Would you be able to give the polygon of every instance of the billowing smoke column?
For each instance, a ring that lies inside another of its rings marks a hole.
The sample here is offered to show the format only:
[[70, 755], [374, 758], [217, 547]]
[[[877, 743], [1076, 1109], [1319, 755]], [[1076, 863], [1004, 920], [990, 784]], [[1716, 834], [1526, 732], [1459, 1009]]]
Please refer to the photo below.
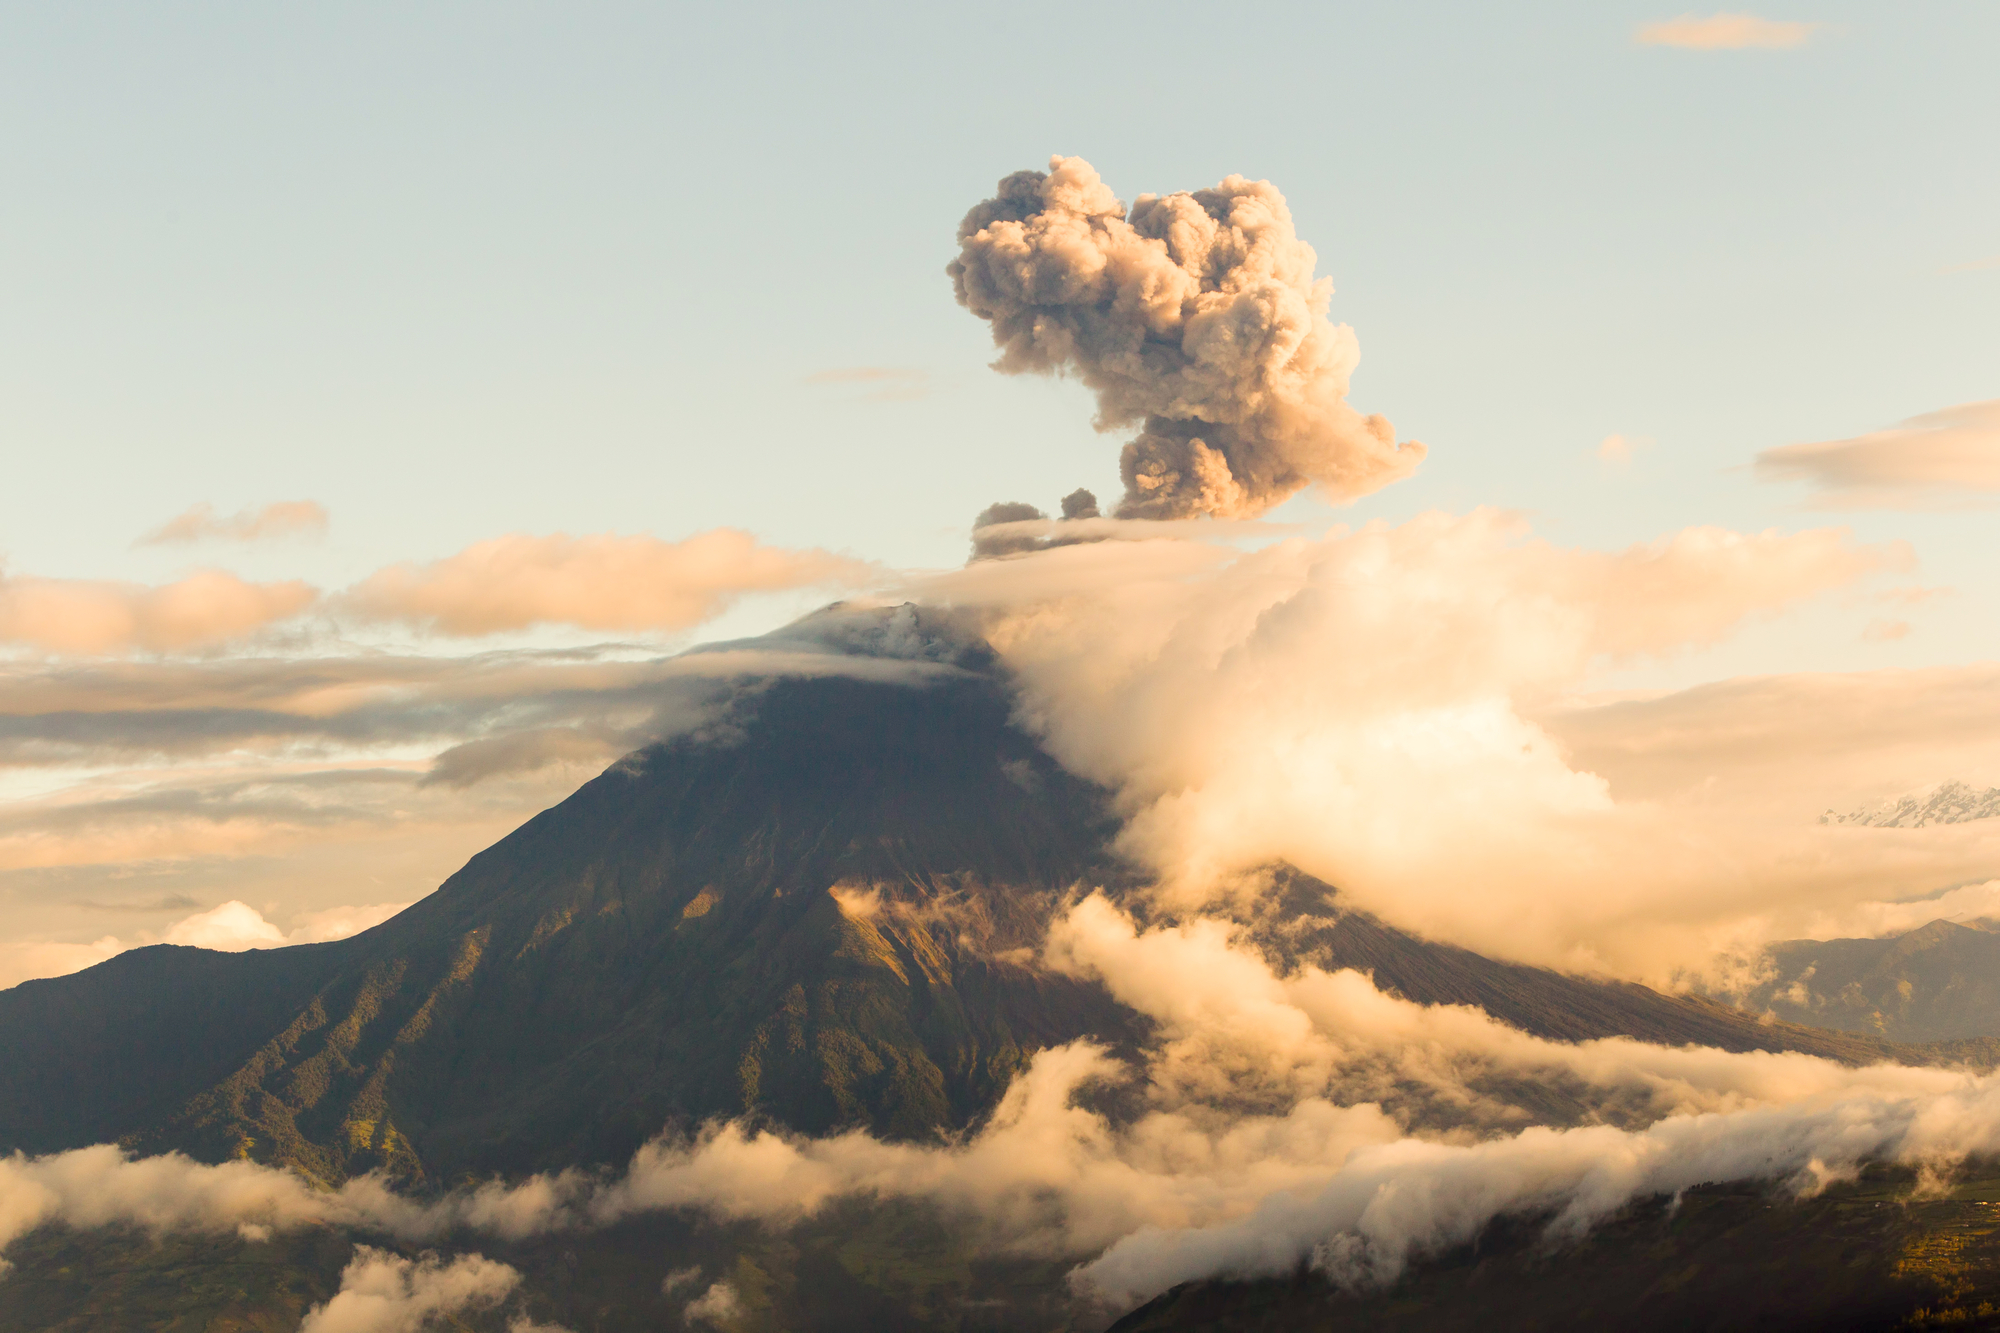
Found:
[[991, 324], [1002, 372], [1076, 373], [1098, 396], [1098, 429], [1141, 428], [1123, 450], [1121, 518], [1245, 517], [1261, 513], [1310, 484], [1334, 501], [1351, 500], [1410, 474], [1426, 454], [1418, 442], [1398, 443], [1386, 418], [1360, 415], [1344, 401], [1359, 349], [1350, 329], [1328, 320], [1332, 281], [1314, 278], [1315, 251], [1297, 237], [1284, 197], [1269, 183], [1231, 175], [1211, 190], [1140, 197], [1128, 212], [1085, 160], [1055, 157], [1048, 172], [1022, 171], [1000, 181], [997, 196], [970, 210], [959, 228], [960, 256], [948, 266], [960, 303]]

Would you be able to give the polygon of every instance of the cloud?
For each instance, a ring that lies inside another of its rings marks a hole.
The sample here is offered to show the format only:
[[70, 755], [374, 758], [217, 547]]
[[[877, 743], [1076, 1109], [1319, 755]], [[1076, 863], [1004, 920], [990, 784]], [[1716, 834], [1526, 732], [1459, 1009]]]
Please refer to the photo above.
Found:
[[614, 647], [553, 652], [505, 651], [459, 656], [250, 657], [138, 664], [115, 662], [0, 662], [0, 765], [90, 766], [198, 758], [395, 749], [432, 742], [458, 743], [520, 729], [578, 726], [614, 729], [631, 738], [671, 731], [701, 715], [702, 680], [716, 675], [715, 662], [633, 656]]
[[2000, 269], [2000, 254], [1981, 259], [1948, 266], [1940, 270], [1940, 274], [1952, 274]]
[[1619, 800], [1647, 803], [1713, 802], [1724, 807], [1749, 808], [1776, 821], [1810, 821], [1826, 808], [1870, 807], [1959, 773], [2000, 785], [2000, 772], [1987, 773], [2000, 753], [2000, 663], [1849, 673], [1807, 673], [1738, 678], [1641, 698], [1553, 700], [1533, 715], [1561, 744], [1575, 766], [1603, 777]]
[[164, 943], [232, 952], [283, 945], [285, 935], [254, 909], [239, 901], [231, 901], [211, 910], [186, 918], [169, 928], [162, 939]]
[[1914, 900], [1863, 902], [1811, 921], [1801, 937], [1815, 939], [1856, 938], [1879, 938], [1900, 935], [1940, 919], [1959, 923], [2000, 919], [2000, 878], [1982, 883], [1960, 886], [1946, 892]]
[[286, 936], [285, 944], [317, 943], [343, 939], [369, 929], [394, 917], [413, 904], [409, 902], [391, 902], [331, 908], [303, 914], [297, 927]]
[[1022, 171], [1001, 180], [997, 195], [969, 211], [959, 228], [960, 254], [948, 267], [960, 303], [991, 325], [1003, 373], [1074, 373], [1097, 394], [1099, 430], [1140, 427], [1122, 452], [1123, 518], [1253, 517], [1309, 485], [1334, 501], [1352, 500], [1410, 474], [1425, 455], [1422, 444], [1398, 442], [1384, 417], [1360, 415], [1344, 401], [1359, 352], [1351, 330], [1328, 320], [1332, 281], [1314, 277], [1315, 253], [1296, 234], [1283, 196], [1269, 183], [1231, 175], [1210, 190], [1139, 198], [1128, 211], [1082, 158], [1056, 156], [1048, 172]]
[[74, 905], [87, 911], [111, 914], [148, 914], [197, 908], [201, 905], [194, 899], [184, 894], [163, 895], [150, 901], [105, 903], [80, 900]]
[[310, 1309], [298, 1333], [416, 1333], [435, 1318], [497, 1307], [520, 1282], [521, 1274], [510, 1266], [473, 1254], [459, 1256], [447, 1262], [431, 1254], [414, 1261], [369, 1246], [359, 1246], [343, 1272], [340, 1290], [326, 1303]]
[[[666, 658], [621, 645], [447, 656], [250, 657], [165, 662], [0, 660], [0, 767], [12, 789], [0, 808], [0, 892], [11, 901], [8, 940], [0, 940], [0, 984], [72, 971], [147, 941], [193, 909], [231, 900], [259, 904], [292, 938], [305, 910], [350, 901], [358, 882], [374, 900], [407, 901], [429, 891], [473, 853], [563, 797], [616, 756], [671, 737], [726, 732], [772, 677], [837, 675], [917, 686], [956, 672], [970, 640], [941, 635], [915, 612], [848, 613], [814, 615], [776, 635]], [[158, 916], [153, 933], [104, 934], [100, 908]]]
[[1861, 636], [1864, 641], [1874, 643], [1893, 642], [1907, 637], [1913, 628], [1907, 621], [1878, 618], [1870, 621], [1864, 628]]
[[157, 943], [235, 952], [343, 939], [377, 925], [412, 905], [408, 902], [384, 903], [335, 908], [306, 913], [290, 933], [281, 930], [251, 906], [234, 900], [175, 922], [156, 936], [145, 932], [130, 940], [108, 935], [87, 944], [35, 943], [0, 943], [0, 990], [30, 980], [68, 975], [104, 961], [130, 949]]
[[720, 1327], [727, 1327], [742, 1315], [745, 1310], [735, 1288], [727, 1282], [718, 1282], [710, 1286], [702, 1295], [685, 1306], [682, 1315], [685, 1322], [710, 1324]]
[[406, 563], [385, 568], [341, 595], [342, 608], [365, 619], [399, 621], [450, 636], [476, 636], [549, 624], [618, 631], [675, 631], [688, 629], [721, 613], [743, 594], [817, 586], [850, 585], [868, 581], [873, 571], [862, 562], [818, 550], [794, 551], [761, 545], [746, 532], [717, 528], [679, 542], [607, 534], [582, 537], [513, 535], [478, 543], [450, 557], [424, 565]]
[[1822, 25], [1810, 22], [1772, 20], [1736, 12], [1705, 17], [1690, 15], [1641, 25], [1636, 39], [1640, 44], [1699, 50], [1790, 49], [1803, 46]]
[[1511, 1137], [1468, 1146], [1412, 1141], [1359, 1150], [1333, 1181], [1306, 1196], [1275, 1196], [1244, 1219], [1202, 1230], [1135, 1234], [1077, 1273], [1078, 1284], [1121, 1303], [1134, 1303], [1180, 1282], [1210, 1276], [1245, 1278], [1283, 1275], [1306, 1261], [1345, 1288], [1377, 1287], [1394, 1281], [1411, 1260], [1471, 1241], [1494, 1218], [1507, 1213], [1554, 1212], [1548, 1231], [1554, 1240], [1572, 1239], [1636, 1199], [1714, 1182], [1747, 1179], [1788, 1179], [1795, 1194], [1810, 1196], [1870, 1159], [1919, 1164], [1934, 1155], [1984, 1153], [2000, 1146], [2000, 1098], [1991, 1082], [1968, 1082], [1957, 1091], [1935, 1096], [1868, 1096], [1709, 1116], [1673, 1117], [1635, 1133], [1606, 1126], [1561, 1130], [1535, 1127]]
[[122, 582], [40, 578], [0, 574], [0, 642], [57, 654], [78, 655], [178, 652], [223, 644], [304, 612], [318, 599], [316, 591], [301, 581], [253, 584], [222, 571], [204, 570], [171, 584], [156, 587]]
[[245, 1225], [281, 1230], [358, 1214], [352, 1202], [364, 1192], [351, 1190], [338, 1195], [317, 1190], [298, 1175], [239, 1160], [208, 1167], [175, 1153], [136, 1160], [108, 1143], [33, 1159], [17, 1153], [0, 1159], [0, 1249], [34, 1228], [56, 1220], [79, 1228], [120, 1224], [137, 1226], [158, 1234], [173, 1231], [231, 1232]]
[[231, 901], [173, 924], [162, 936], [163, 943], [234, 952], [343, 939], [386, 921], [413, 904], [407, 902], [382, 903], [334, 908], [311, 913], [290, 933], [283, 932], [242, 901]]
[[1641, 437], [1632, 437], [1619, 434], [1612, 434], [1605, 437], [1596, 448], [1595, 454], [1600, 461], [1619, 467], [1628, 466], [1637, 453], [1651, 446], [1652, 440]]
[[[216, 1164], [199, 1163], [178, 1152], [136, 1159], [116, 1145], [104, 1144], [37, 1157], [16, 1153], [0, 1158], [0, 1251], [36, 1227], [55, 1222], [74, 1227], [132, 1226], [157, 1234], [184, 1232], [245, 1235], [249, 1240], [309, 1226], [345, 1226], [411, 1243], [431, 1242], [461, 1230], [517, 1240], [575, 1220], [563, 1207], [588, 1191], [591, 1182], [579, 1175], [536, 1176], [511, 1187], [495, 1182], [425, 1201], [398, 1195], [384, 1178], [374, 1174], [353, 1178], [336, 1190], [328, 1190], [291, 1171], [235, 1159]], [[407, 1295], [426, 1266], [397, 1260], [390, 1267]], [[427, 1284], [426, 1290], [451, 1290], [452, 1285]], [[377, 1270], [364, 1275], [378, 1280], [391, 1274]], [[459, 1276], [488, 1271], [474, 1267]]]
[[533, 772], [559, 763], [601, 766], [631, 748], [617, 737], [570, 727], [552, 727], [515, 732], [463, 743], [439, 753], [419, 784], [463, 789], [495, 776]]
[[1619, 552], [1565, 550], [1532, 539], [1518, 518], [1480, 510], [1281, 542], [1248, 553], [1181, 539], [1078, 545], [978, 563], [919, 585], [924, 597], [983, 613], [992, 643], [1023, 687], [1022, 716], [1067, 767], [1118, 790], [1128, 821], [1121, 845], [1162, 876], [1162, 894], [1183, 905], [1229, 896], [1243, 871], [1286, 860], [1341, 888], [1355, 904], [1410, 930], [1509, 958], [1657, 980], [1714, 955], [1719, 933], [1748, 928], [1744, 882], [1765, 885], [1766, 908], [1823, 893], [1884, 895], [1860, 882], [1887, 867], [1854, 865], [1830, 878], [1788, 843], [1817, 833], [1709, 809], [1694, 823], [1669, 810], [1618, 801], [1601, 775], [1575, 765], [1533, 715], [1606, 664], [1680, 653], [1721, 641], [1743, 623], [1908, 562], [1904, 548], [1855, 546], [1841, 530], [1748, 534], [1698, 527]]
[[[499, 651], [458, 657], [393, 655], [304, 658], [256, 657], [148, 664], [0, 662], [0, 766], [97, 767], [206, 758], [242, 766], [319, 756], [331, 768], [339, 755], [387, 754], [407, 765], [410, 753], [523, 733], [573, 730], [623, 751], [698, 729], [715, 718], [731, 697], [770, 677], [839, 675], [916, 684], [955, 669], [946, 661], [900, 656], [881, 644], [862, 652], [813, 641], [800, 621], [793, 637], [708, 645], [677, 657], [635, 656], [630, 648], [614, 645], [558, 651]], [[546, 736], [508, 757], [495, 750], [470, 751], [445, 763], [456, 778], [505, 776], [568, 746], [581, 757], [589, 747]]]
[[218, 516], [207, 501], [195, 505], [139, 539], [133, 545], [184, 544], [213, 539], [249, 542], [301, 534], [324, 535], [330, 523], [326, 508], [311, 500], [270, 503], [260, 509], [246, 509], [232, 515]]
[[[846, 1196], [926, 1199], [1003, 1251], [1051, 1256], [1104, 1255], [1079, 1274], [1084, 1286], [1120, 1302], [1208, 1273], [1284, 1271], [1309, 1256], [1342, 1282], [1382, 1281], [1413, 1256], [1465, 1237], [1503, 1210], [1560, 1209], [1569, 1235], [1636, 1196], [1709, 1180], [1786, 1177], [1820, 1182], [1868, 1158], [1937, 1165], [2000, 1145], [2000, 1080], [1937, 1068], [1849, 1068], [1805, 1055], [1658, 1047], [1622, 1038], [1570, 1044], [1533, 1038], [1466, 1006], [1423, 1006], [1380, 991], [1360, 972], [1277, 969], [1222, 921], [1196, 919], [1146, 928], [1096, 895], [1075, 904], [1053, 924], [1045, 964], [1097, 979], [1160, 1026], [1138, 1069], [1085, 1042], [1037, 1052], [984, 1127], [953, 1144], [887, 1143], [857, 1131], [814, 1140], [730, 1122], [647, 1144], [616, 1177], [571, 1171], [411, 1200], [372, 1175], [327, 1192], [289, 1173], [238, 1160], [209, 1167], [176, 1155], [134, 1161], [112, 1145], [0, 1162], [0, 1246], [46, 1222], [222, 1232], [344, 1224], [424, 1244], [465, 1231], [510, 1240], [614, 1224], [639, 1212], [688, 1209], [782, 1226]], [[375, 1252], [325, 1312], [409, 1309], [424, 1291], [505, 1294], [495, 1273], [478, 1282], [420, 1283], [425, 1265]], [[1529, 1109], [1507, 1102], [1507, 1088], [1527, 1089], [1536, 1109], [1565, 1089], [1582, 1089], [1587, 1115], [1614, 1121], [1579, 1130], [1519, 1129]], [[1416, 1132], [1385, 1109], [1385, 1095], [1417, 1085], [1455, 1114], [1444, 1134]], [[1130, 1083], [1138, 1111], [1116, 1123], [1078, 1097], [1103, 1083]]]
[[108, 935], [87, 943], [41, 942], [11, 942], [0, 945], [0, 991], [28, 980], [69, 975], [100, 963], [135, 946], [115, 936]]
[[1965, 404], [1913, 417], [1895, 427], [1852, 438], [1777, 447], [1758, 454], [1754, 466], [1759, 480], [1808, 483], [1814, 490], [1809, 506], [1818, 509], [1932, 509], [1987, 502], [2000, 488], [2000, 399]]

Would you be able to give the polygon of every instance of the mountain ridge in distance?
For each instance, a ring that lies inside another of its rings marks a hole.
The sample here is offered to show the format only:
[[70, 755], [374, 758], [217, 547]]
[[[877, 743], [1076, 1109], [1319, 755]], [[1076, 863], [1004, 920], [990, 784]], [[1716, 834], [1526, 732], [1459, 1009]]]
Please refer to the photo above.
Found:
[[1820, 816], [1820, 823], [1869, 827], [1913, 829], [1969, 822], [2000, 816], [2000, 788], [1979, 789], [1961, 780], [1951, 780], [1921, 791], [1908, 794], [1876, 806], [1859, 808], [1843, 815], [1829, 809]]
[[1765, 948], [1766, 976], [1740, 998], [1742, 1005], [1780, 1020], [1907, 1043], [1942, 1042], [1984, 1037], [2000, 1031], [2000, 932], [1971, 924], [1940, 919], [1898, 935], [1884, 937], [1780, 941]]

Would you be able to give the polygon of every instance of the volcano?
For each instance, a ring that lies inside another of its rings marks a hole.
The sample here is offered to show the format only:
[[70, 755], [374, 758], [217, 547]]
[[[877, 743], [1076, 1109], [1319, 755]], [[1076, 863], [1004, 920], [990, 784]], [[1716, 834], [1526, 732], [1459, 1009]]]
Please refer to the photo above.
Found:
[[[371, 1171], [418, 1195], [532, 1172], [620, 1165], [653, 1137], [725, 1119], [813, 1135], [860, 1129], [886, 1141], [949, 1142], [980, 1125], [1037, 1051], [1085, 1038], [1132, 1057], [1157, 1040], [1151, 1021], [1092, 981], [1042, 966], [1046, 929], [1078, 894], [1097, 890], [1146, 917], [1148, 879], [1119, 853], [1116, 795], [1066, 771], [1018, 719], [1016, 686], [989, 647], [944, 615], [907, 608], [826, 611], [770, 636], [690, 654], [679, 731], [633, 753], [469, 862], [434, 893], [375, 929], [338, 942], [233, 954], [164, 945], [135, 950], [80, 973], [0, 991], [0, 1151], [40, 1154], [114, 1141], [132, 1152], [283, 1165], [329, 1187]], [[688, 1317], [659, 1274], [698, 1262], [762, 1293], [764, 1327], [839, 1329], [1099, 1328], [1106, 1321], [1068, 1295], [1065, 1258], [981, 1258], [981, 1241], [913, 1204], [861, 1200], [784, 1229], [717, 1228], [679, 1215], [495, 1250], [520, 1269], [536, 1307], [576, 1328], [669, 1328]], [[1421, 1003], [1472, 1005], [1528, 1033], [1569, 1042], [1619, 1034], [1670, 1045], [1807, 1052], [1854, 1063], [1960, 1054], [1758, 1018], [1696, 998], [1507, 963], [1411, 935], [1345, 906], [1334, 887], [1279, 865], [1260, 906], [1236, 927], [1280, 967], [1361, 968], [1383, 989]], [[348, 1247], [322, 1231], [274, 1241], [186, 1241], [56, 1226], [11, 1245], [0, 1322], [16, 1328], [283, 1328], [336, 1287]], [[1325, 1292], [1269, 1283], [1184, 1289], [1132, 1316], [1134, 1327], [1230, 1327], [1253, 1311], [1290, 1321]], [[1523, 1081], [1486, 1090], [1553, 1124], [1594, 1115], [1557, 1086]], [[1573, 1286], [1551, 1269], [1545, 1280], [1558, 1306]]]
[[[165, 945], [135, 950], [72, 976], [26, 983], [0, 994], [0, 1149], [41, 1153], [99, 1142], [288, 1165], [328, 1184], [374, 1169], [412, 1183], [619, 1161], [664, 1128], [738, 1116], [813, 1134], [852, 1127], [917, 1141], [967, 1128], [989, 1110], [1034, 1050], [1088, 1036], [1122, 1049], [1147, 1040], [1148, 1024], [1093, 983], [1038, 968], [1035, 947], [1058, 902], [1082, 886], [1129, 894], [1141, 879], [1116, 853], [1112, 794], [1066, 772], [1014, 719], [1013, 688], [990, 650], [943, 618], [908, 607], [890, 611], [829, 610], [767, 638], [712, 649], [711, 701], [698, 725], [629, 756], [471, 861], [430, 896], [379, 927], [338, 942], [234, 954]], [[1290, 960], [1367, 969], [1383, 987], [1420, 1002], [1472, 1004], [1531, 1032], [1570, 1041], [1615, 1034], [1736, 1049], [1797, 1049], [1852, 1060], [1881, 1058], [1887, 1047], [1866, 1037], [1765, 1023], [1702, 1001], [1499, 962], [1418, 939], [1348, 911], [1323, 883], [1284, 871], [1281, 914], [1314, 920], [1266, 941]]]

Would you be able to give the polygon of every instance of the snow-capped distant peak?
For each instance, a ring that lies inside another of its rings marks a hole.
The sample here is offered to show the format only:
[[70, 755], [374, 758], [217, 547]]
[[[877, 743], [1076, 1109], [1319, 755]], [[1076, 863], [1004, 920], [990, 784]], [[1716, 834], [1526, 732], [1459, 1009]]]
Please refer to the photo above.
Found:
[[1904, 796], [1877, 807], [1860, 809], [1841, 816], [1830, 809], [1820, 817], [1821, 824], [1845, 824], [1889, 828], [1920, 828], [1932, 825], [1955, 824], [2000, 816], [2000, 787], [1979, 790], [1964, 782], [1950, 781], [1928, 790]]

